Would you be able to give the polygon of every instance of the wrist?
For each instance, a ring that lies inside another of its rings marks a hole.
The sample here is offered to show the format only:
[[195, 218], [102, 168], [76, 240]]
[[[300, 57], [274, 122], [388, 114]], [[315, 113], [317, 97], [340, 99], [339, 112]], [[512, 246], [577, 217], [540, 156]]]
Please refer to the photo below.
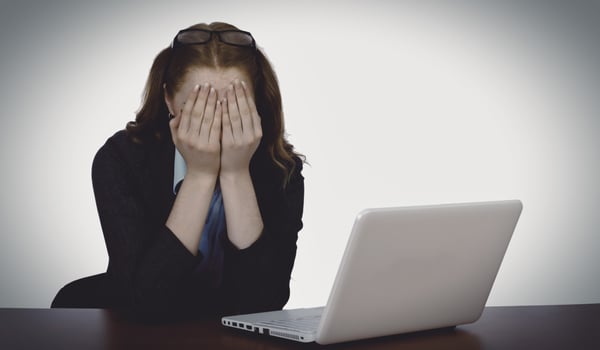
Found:
[[187, 183], [188, 185], [201, 186], [214, 186], [217, 180], [218, 176], [217, 174], [213, 174], [205, 172], [195, 172], [187, 171], [184, 177], [184, 183]]
[[225, 183], [229, 182], [233, 183], [237, 183], [241, 181], [251, 180], [251, 177], [249, 169], [244, 169], [246, 170], [230, 171], [220, 172], [219, 176], [219, 180], [221, 183]]

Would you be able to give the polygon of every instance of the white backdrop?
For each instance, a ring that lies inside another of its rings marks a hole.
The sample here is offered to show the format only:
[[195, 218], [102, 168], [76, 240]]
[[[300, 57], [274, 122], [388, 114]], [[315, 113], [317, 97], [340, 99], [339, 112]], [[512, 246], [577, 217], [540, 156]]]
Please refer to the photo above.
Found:
[[487, 304], [493, 305], [584, 303], [600, 302], [600, 245], [599, 228], [600, 128], [598, 92], [600, 88], [600, 13], [598, 5], [560, 6], [534, 1], [472, 5], [466, 2], [376, 1], [353, 1], [229, 1], [152, 2], [0, 1], [0, 54], [1, 100], [0, 307], [47, 307], [58, 289], [70, 280], [104, 271], [108, 261], [92, 194], [90, 171], [93, 156], [106, 139], [133, 118], [152, 60], [179, 29], [198, 22], [226, 21], [252, 32], [273, 63], [280, 80], [289, 138], [299, 151], [307, 155], [305, 212], [288, 307], [324, 304], [356, 213], [362, 208], [516, 198], [523, 200], [524, 211]]

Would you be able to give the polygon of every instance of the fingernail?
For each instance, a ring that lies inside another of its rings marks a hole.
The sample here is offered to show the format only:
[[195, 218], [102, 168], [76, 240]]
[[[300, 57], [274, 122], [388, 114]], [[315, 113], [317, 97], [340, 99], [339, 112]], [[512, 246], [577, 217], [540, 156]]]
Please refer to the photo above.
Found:
[[197, 83], [194, 87], [194, 91], [197, 91], [200, 87], [199, 83], [198, 85]]
[[215, 89], [211, 87], [210, 89], [210, 93], [212, 96], [215, 92]]
[[244, 81], [241, 81], [242, 86], [243, 86], [245, 89], [246, 85]]

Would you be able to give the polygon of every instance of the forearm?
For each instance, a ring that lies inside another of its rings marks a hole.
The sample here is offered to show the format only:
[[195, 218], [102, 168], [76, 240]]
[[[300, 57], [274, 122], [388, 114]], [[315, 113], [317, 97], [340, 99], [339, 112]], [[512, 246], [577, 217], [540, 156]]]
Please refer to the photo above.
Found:
[[220, 183], [225, 211], [228, 236], [233, 245], [239, 249], [244, 249], [250, 246], [259, 238], [263, 228], [263, 223], [251, 177], [249, 172], [241, 173], [221, 174], [220, 178]]
[[232, 313], [247, 313], [279, 309], [289, 300], [289, 281], [295, 258], [298, 233], [302, 228], [302, 218], [304, 194], [303, 179], [300, 172], [303, 164], [299, 163], [291, 180], [285, 188], [283, 194], [279, 192], [281, 188], [274, 186], [269, 182], [260, 182], [254, 183], [258, 200], [263, 213], [264, 227], [260, 239], [248, 249], [242, 250], [235, 249], [231, 244], [227, 246], [225, 264], [226, 278], [225, 282]]
[[197, 255], [199, 244], [214, 190], [216, 181], [216, 177], [189, 176], [187, 174], [178, 193], [172, 209], [166, 223], [166, 225], [193, 255]]

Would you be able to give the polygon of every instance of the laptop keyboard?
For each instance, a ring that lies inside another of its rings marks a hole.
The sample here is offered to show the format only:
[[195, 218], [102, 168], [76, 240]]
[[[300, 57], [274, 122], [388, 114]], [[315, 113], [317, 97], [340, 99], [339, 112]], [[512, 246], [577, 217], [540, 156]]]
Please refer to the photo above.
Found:
[[266, 327], [274, 327], [289, 330], [305, 332], [314, 332], [318, 329], [321, 317], [321, 315], [310, 315], [312, 316], [301, 317], [293, 319], [287, 319], [268, 321], [260, 322], [255, 325]]

